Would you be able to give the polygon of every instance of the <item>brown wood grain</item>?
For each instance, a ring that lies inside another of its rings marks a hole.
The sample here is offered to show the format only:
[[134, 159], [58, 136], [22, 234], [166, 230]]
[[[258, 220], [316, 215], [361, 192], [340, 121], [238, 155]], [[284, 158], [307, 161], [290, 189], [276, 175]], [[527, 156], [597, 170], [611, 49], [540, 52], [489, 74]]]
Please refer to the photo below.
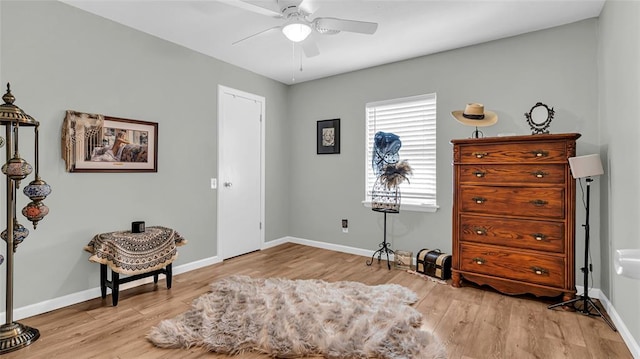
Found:
[[459, 236], [461, 241], [471, 242], [540, 251], [564, 253], [564, 221], [553, 221], [518, 219], [511, 218], [484, 216], [465, 215], [460, 215]]
[[464, 280], [490, 286], [505, 293], [512, 294], [530, 293], [539, 296], [551, 296], [562, 295], [566, 300], [575, 296], [575, 181], [571, 177], [567, 158], [575, 155], [576, 141], [581, 135], [573, 133], [453, 140], [454, 176], [452, 235], [452, 278], [454, 287], [461, 287]]
[[473, 245], [461, 244], [461, 251], [462, 255], [461, 262], [461, 270], [464, 271], [485, 274], [509, 279], [520, 280], [530, 283], [535, 283], [563, 289], [559, 284], [564, 283], [564, 258], [559, 256], [553, 256], [541, 254], [528, 254], [517, 251], [491, 246]]
[[518, 182], [524, 185], [561, 184], [566, 180], [565, 176], [564, 165], [560, 164], [550, 165], [549, 164], [535, 165], [493, 164], [469, 164], [460, 166], [460, 183], [469, 184], [511, 184]]
[[448, 350], [448, 358], [458, 359], [545, 358], [632, 358], [619, 333], [612, 331], [600, 318], [584, 316], [578, 313], [546, 309], [550, 301], [528, 296], [517, 297], [503, 295], [488, 288], [479, 288], [471, 285], [460, 288], [434, 282], [401, 270], [388, 270], [386, 263], [365, 265], [366, 257], [336, 252], [294, 244], [285, 244], [273, 248], [233, 258], [217, 264], [174, 276], [173, 289], [167, 289], [162, 278], [156, 286], [152, 283], [122, 291], [118, 307], [112, 307], [110, 295], [105, 299], [98, 298], [19, 321], [39, 329], [42, 337], [26, 348], [3, 355], [3, 358], [23, 358], [174, 359], [218, 358], [267, 359], [266, 355], [251, 352], [232, 357], [207, 352], [199, 348], [181, 349], [157, 349], [144, 338], [150, 328], [164, 319], [171, 318], [187, 310], [192, 300], [207, 292], [211, 282], [217, 279], [238, 274], [259, 277], [283, 277], [293, 279], [321, 279], [329, 281], [350, 280], [372, 285], [391, 283], [403, 285], [416, 292], [419, 298], [415, 306], [423, 315], [422, 328], [435, 334]]
[[563, 187], [549, 188], [545, 187], [535, 188], [508, 186], [477, 186], [461, 185], [457, 188], [460, 192], [461, 212], [478, 213], [497, 214], [536, 218], [563, 218], [565, 211], [564, 203], [565, 197], [565, 191]]

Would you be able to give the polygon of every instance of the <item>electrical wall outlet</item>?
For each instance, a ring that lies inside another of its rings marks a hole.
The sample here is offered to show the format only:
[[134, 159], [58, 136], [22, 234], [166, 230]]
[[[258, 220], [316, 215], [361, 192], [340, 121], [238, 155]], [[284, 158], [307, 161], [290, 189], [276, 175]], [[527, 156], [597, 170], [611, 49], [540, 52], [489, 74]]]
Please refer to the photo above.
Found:
[[341, 220], [342, 232], [344, 233], [348, 233], [348, 221], [347, 219], [343, 219]]

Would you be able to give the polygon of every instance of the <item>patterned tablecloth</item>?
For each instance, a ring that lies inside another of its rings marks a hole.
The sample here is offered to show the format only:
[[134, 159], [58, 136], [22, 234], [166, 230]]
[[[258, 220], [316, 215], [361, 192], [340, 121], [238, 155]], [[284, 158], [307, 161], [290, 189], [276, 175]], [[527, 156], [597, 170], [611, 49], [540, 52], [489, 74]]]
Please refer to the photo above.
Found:
[[173, 229], [159, 226], [146, 227], [145, 233], [133, 233], [129, 231], [120, 231], [98, 234], [92, 239], [84, 249], [91, 254], [89, 261], [108, 265], [115, 272], [126, 275], [132, 275], [144, 273], [163, 268], [172, 263], [177, 257], [177, 246], [185, 245], [188, 241]]

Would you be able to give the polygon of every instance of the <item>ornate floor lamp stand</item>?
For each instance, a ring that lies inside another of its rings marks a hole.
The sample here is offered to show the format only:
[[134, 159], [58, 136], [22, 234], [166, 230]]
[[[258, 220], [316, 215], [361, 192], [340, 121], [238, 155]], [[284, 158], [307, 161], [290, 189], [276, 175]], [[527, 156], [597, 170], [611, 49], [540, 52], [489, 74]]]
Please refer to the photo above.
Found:
[[[39, 122], [14, 105], [15, 98], [11, 93], [9, 84], [7, 84], [7, 93], [2, 97], [4, 104], [0, 105], [0, 125], [5, 126], [6, 132], [6, 162], [2, 167], [2, 171], [6, 176], [6, 220], [7, 228], [0, 235], [6, 242], [6, 323], [0, 326], [0, 354], [11, 352], [27, 346], [36, 341], [41, 336], [37, 329], [13, 321], [13, 287], [14, 255], [18, 246], [28, 235], [29, 231], [16, 220], [16, 193], [21, 181], [31, 174], [33, 167], [20, 157], [18, 143], [19, 127], [33, 127], [35, 134], [34, 138], [35, 146], [35, 180], [29, 183], [23, 191], [32, 201], [22, 211], [23, 215], [32, 222], [35, 230], [38, 222], [48, 214], [49, 209], [41, 202], [51, 191], [50, 186], [38, 176], [38, 130]], [[0, 147], [5, 144], [5, 139], [0, 136]], [[0, 258], [0, 265], [4, 259]]]
[[389, 186], [379, 177], [377, 181], [374, 184], [372, 191], [372, 210], [378, 212], [384, 213], [384, 219], [383, 242], [379, 244], [379, 249], [374, 252], [370, 260], [365, 263], [370, 267], [372, 264], [375, 256], [378, 255], [378, 262], [380, 262], [384, 253], [386, 255], [388, 268], [389, 270], [391, 269], [390, 258], [389, 254], [395, 254], [387, 241], [387, 213], [399, 213], [401, 196], [399, 188], [396, 186]]
[[384, 227], [383, 242], [379, 244], [379, 249], [373, 253], [372, 258], [365, 263], [369, 266], [373, 265], [372, 264], [377, 253], [378, 256], [378, 262], [380, 262], [383, 254], [386, 254], [387, 262], [389, 271], [391, 267], [389, 254], [396, 254], [390, 247], [386, 239], [387, 237], [387, 213], [398, 213], [398, 211], [379, 209], [373, 209], [374, 211], [383, 212], [384, 214]]

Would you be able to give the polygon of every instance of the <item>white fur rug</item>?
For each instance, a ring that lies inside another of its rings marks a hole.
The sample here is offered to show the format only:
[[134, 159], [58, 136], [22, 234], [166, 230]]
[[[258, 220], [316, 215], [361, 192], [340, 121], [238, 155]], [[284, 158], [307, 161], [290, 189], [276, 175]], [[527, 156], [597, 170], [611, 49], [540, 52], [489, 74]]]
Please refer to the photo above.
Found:
[[151, 329], [147, 337], [156, 346], [166, 348], [188, 348], [194, 346], [201, 346], [213, 352], [235, 355], [247, 351], [263, 352], [273, 357], [286, 358], [309, 356], [323, 356], [329, 358], [386, 358], [390, 359], [447, 358], [443, 346], [430, 333], [420, 330], [421, 314], [409, 305], [417, 300], [416, 294], [407, 288], [395, 284], [370, 286], [355, 282], [340, 282], [332, 283], [316, 280], [256, 279], [245, 276], [233, 276], [211, 283], [211, 292], [194, 300], [190, 310], [172, 319], [164, 320]]

